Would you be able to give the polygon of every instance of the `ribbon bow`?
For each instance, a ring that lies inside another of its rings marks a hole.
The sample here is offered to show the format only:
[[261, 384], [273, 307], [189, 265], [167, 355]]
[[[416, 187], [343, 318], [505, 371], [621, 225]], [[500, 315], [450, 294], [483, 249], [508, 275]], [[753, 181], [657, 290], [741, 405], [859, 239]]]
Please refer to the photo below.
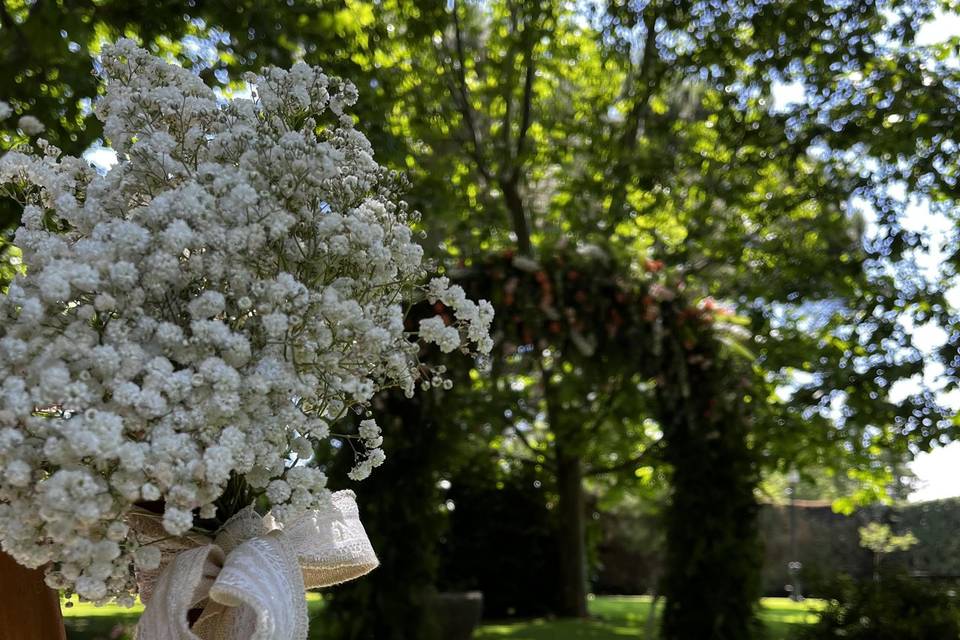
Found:
[[[163, 561], [156, 571], [139, 573], [140, 596], [146, 607], [136, 628], [136, 640], [306, 640], [309, 625], [304, 590], [342, 583], [370, 572], [379, 564], [360, 519], [353, 491], [334, 492], [329, 508], [312, 511], [286, 526], [279, 525], [270, 514], [262, 518], [250, 506], [233, 516], [213, 539], [195, 532], [176, 539], [166, 539], [155, 515], [135, 511], [129, 515], [130, 524], [146, 542], [156, 541], [161, 547]], [[200, 615], [192, 625], [187, 615], [192, 609], [201, 609]]]

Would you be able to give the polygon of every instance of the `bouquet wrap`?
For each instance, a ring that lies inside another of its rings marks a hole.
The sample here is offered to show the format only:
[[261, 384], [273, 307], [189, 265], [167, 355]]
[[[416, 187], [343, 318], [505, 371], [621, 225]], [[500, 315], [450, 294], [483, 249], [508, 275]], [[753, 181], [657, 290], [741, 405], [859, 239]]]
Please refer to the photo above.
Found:
[[[137, 509], [127, 519], [142, 544], [160, 546], [162, 557], [159, 569], [137, 573], [140, 596], [147, 607], [137, 627], [137, 640], [306, 640], [308, 624], [304, 590], [335, 585], [364, 575], [378, 566], [378, 561], [361, 522], [355, 497], [351, 490], [334, 493], [329, 503], [282, 527], [271, 515], [262, 517], [249, 507], [234, 515], [213, 538], [194, 533], [170, 539], [155, 514]], [[200, 610], [192, 623], [190, 611]]]

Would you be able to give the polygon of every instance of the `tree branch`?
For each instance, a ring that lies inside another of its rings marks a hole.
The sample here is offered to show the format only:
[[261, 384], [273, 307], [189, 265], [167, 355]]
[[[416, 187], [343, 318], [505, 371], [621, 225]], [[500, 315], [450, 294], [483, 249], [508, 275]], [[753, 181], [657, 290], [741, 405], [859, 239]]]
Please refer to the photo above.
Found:
[[643, 20], [646, 31], [640, 69], [637, 75], [634, 102], [624, 122], [624, 127], [617, 146], [620, 155], [612, 173], [614, 189], [607, 212], [609, 217], [621, 215], [625, 204], [630, 162], [641, 129], [645, 129], [649, 103], [654, 91], [659, 85], [662, 79], [663, 73], [654, 67], [654, 62], [658, 59], [656, 44], [656, 18], [651, 5], [644, 10]]
[[525, 75], [520, 127], [518, 135], [515, 156], [516, 160], [513, 169], [513, 177], [515, 180], [519, 178], [520, 160], [523, 154], [528, 131], [530, 127], [532, 118], [532, 106], [533, 84], [535, 73], [535, 64], [533, 54], [533, 45], [532, 42], [525, 53], [526, 71]]
[[459, 82], [454, 95], [460, 97], [458, 101], [461, 113], [465, 123], [472, 147], [471, 154], [475, 161], [478, 169], [485, 179], [489, 182], [493, 182], [493, 177], [483, 157], [481, 143], [469, 96], [466, 74], [466, 59], [463, 42], [462, 32], [459, 15], [459, 3], [455, 0], [452, 7], [455, 41], [455, 47], [457, 62], [457, 78]]
[[510, 427], [513, 432], [527, 449], [536, 455], [546, 457], [547, 451], [536, 448], [530, 440], [514, 425]]
[[503, 193], [505, 203], [511, 217], [511, 221], [514, 232], [517, 237], [517, 245], [519, 253], [529, 256], [532, 252], [532, 243], [524, 204], [518, 186], [518, 180], [508, 180], [499, 180], [500, 187]]
[[[514, 74], [517, 56], [514, 44], [514, 38], [518, 30], [517, 11], [515, 6], [510, 3], [510, 30], [509, 35], [511, 39], [503, 63], [503, 68], [502, 95], [505, 105], [504, 115], [502, 123], [502, 146], [505, 163], [512, 160], [511, 138], [512, 126]], [[500, 171], [501, 175], [507, 175], [509, 167], [503, 166]]]
[[608, 466], [592, 466], [584, 470], [584, 476], [595, 476], [618, 473], [624, 471], [634, 468], [646, 462], [651, 462], [655, 459], [659, 449], [660, 440], [646, 449], [640, 454], [625, 461]]
[[596, 432], [604, 421], [612, 415], [618, 406], [617, 399], [621, 397], [621, 393], [626, 389], [627, 385], [633, 378], [629, 376], [621, 376], [616, 384], [616, 388], [612, 390], [608, 395], [609, 400], [603, 404], [603, 407], [587, 429], [590, 433]]
[[[524, 255], [531, 255], [532, 246], [526, 212], [519, 188], [519, 168], [515, 166], [509, 174], [502, 170], [495, 176], [484, 159], [483, 147], [475, 116], [469, 96], [469, 91], [466, 78], [466, 55], [463, 40], [463, 32], [459, 12], [459, 2], [454, 1], [452, 10], [456, 64], [456, 81], [452, 91], [468, 135], [467, 151], [475, 162], [478, 170], [488, 184], [497, 184], [503, 194], [505, 206], [510, 217], [511, 226], [516, 236], [518, 252]], [[521, 125], [521, 129], [529, 128], [529, 115], [526, 115], [527, 125]], [[504, 123], [505, 129], [509, 130], [510, 124], [509, 119]], [[509, 140], [509, 131], [505, 131], [505, 140]], [[509, 148], [503, 151], [509, 155]]]

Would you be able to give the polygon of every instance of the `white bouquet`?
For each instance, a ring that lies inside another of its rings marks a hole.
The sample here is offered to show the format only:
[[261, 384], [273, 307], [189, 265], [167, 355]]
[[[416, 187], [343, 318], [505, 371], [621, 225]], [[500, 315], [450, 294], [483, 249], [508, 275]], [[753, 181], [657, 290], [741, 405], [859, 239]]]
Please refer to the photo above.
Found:
[[[161, 559], [158, 545], [144, 543], [131, 529], [130, 514], [146, 503], [160, 505], [155, 517], [170, 538], [217, 533], [215, 526], [257, 499], [276, 529], [332, 502], [324, 472], [312, 463], [313, 452], [351, 408], [364, 408], [378, 390], [397, 386], [412, 394], [422, 368], [417, 358], [421, 341], [436, 342], [443, 350], [490, 351], [491, 305], [469, 301], [462, 290], [439, 278], [421, 285], [427, 274], [413, 228], [418, 220], [397, 197], [397, 179], [374, 161], [371, 146], [345, 111], [356, 99], [355, 87], [304, 64], [248, 76], [253, 98], [225, 100], [187, 70], [155, 58], [126, 40], [104, 50], [102, 64], [107, 90], [96, 109], [119, 163], [105, 174], [39, 140], [35, 150], [15, 150], [0, 158], [0, 185], [23, 205], [23, 222], [15, 237], [25, 267], [0, 298], [0, 541], [3, 549], [25, 566], [48, 566], [48, 584], [89, 600], [131, 602], [137, 587], [133, 569], [156, 570]], [[360, 480], [384, 459], [378, 426], [368, 418], [356, 434], [357, 463], [350, 476]], [[427, 318], [418, 334], [404, 330], [405, 307], [420, 297], [442, 302], [453, 311], [454, 324]]]

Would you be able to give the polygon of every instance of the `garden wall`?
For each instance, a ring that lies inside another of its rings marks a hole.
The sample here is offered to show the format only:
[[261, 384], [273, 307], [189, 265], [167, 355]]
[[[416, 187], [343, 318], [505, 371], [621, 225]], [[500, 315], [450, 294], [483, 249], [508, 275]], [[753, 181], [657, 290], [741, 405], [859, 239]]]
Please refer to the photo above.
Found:
[[[920, 542], [910, 551], [892, 555], [885, 563], [901, 566], [917, 577], [934, 580], [960, 579], [960, 515], [960, 498], [891, 507], [873, 507], [862, 509], [849, 516], [834, 513], [829, 502], [798, 501], [795, 507], [795, 529], [797, 553], [802, 564], [801, 585], [805, 595], [816, 595], [820, 585], [840, 572], [860, 578], [870, 577], [872, 570], [872, 556], [859, 546], [858, 528], [872, 521], [888, 522], [896, 532], [911, 530]], [[653, 590], [661, 564], [655, 522], [651, 517], [630, 518], [619, 516], [601, 515], [598, 522], [599, 529], [593, 587], [596, 593], [647, 593]], [[790, 536], [790, 506], [764, 505], [760, 513], [761, 538], [764, 545], [763, 588], [765, 595], [784, 595], [789, 581], [787, 566], [792, 559]]]

